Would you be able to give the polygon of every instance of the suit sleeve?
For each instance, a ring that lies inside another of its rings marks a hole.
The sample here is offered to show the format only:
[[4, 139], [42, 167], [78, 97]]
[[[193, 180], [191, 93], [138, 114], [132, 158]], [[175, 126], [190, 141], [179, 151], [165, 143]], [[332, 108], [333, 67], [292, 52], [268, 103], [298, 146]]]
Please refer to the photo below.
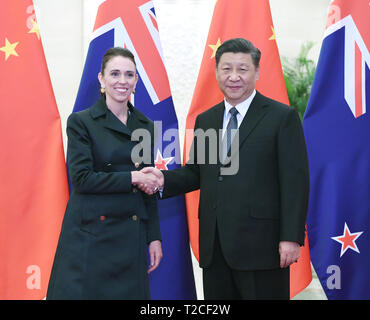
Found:
[[88, 132], [80, 116], [76, 113], [72, 113], [69, 117], [67, 121], [68, 151], [67, 153], [68, 159], [69, 174], [74, 189], [80, 193], [113, 193], [130, 192], [132, 189], [131, 172], [98, 172], [94, 171], [92, 149], [92, 142]]
[[308, 206], [309, 186], [309, 176], [306, 146], [301, 122], [297, 113], [293, 108], [290, 108], [280, 128], [278, 143], [278, 157], [281, 209], [280, 241], [297, 241], [300, 245], [304, 245], [305, 231], [305, 223]]
[[[197, 164], [197, 138], [195, 135], [194, 137], [191, 148], [188, 162], [182, 167], [174, 170], [162, 171], [164, 176], [164, 189], [162, 194], [162, 198], [166, 198], [193, 191], [199, 189], [200, 185], [200, 179], [199, 164]], [[198, 116], [195, 123], [194, 130], [199, 129], [199, 118]]]
[[[155, 195], [148, 195], [143, 192], [143, 196], [148, 214], [147, 242], [148, 244], [155, 240], [162, 240], [161, 235], [160, 228], [160, 224], [158, 212], [157, 199]], [[153, 125], [153, 129], [151, 131], [151, 138], [152, 136], [151, 147], [152, 153], [151, 166], [154, 166], [154, 136], [155, 138], [154, 131], [155, 129]]]

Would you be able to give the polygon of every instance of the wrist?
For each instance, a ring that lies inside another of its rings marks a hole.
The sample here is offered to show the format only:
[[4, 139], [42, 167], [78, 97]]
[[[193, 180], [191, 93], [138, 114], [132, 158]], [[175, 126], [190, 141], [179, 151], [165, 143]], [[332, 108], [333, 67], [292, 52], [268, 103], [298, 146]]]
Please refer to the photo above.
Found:
[[160, 190], [163, 191], [164, 187], [164, 175], [161, 169], [160, 171], [160, 179], [159, 177], [160, 185]]
[[139, 183], [140, 179], [140, 172], [138, 171], [131, 171], [131, 183], [134, 185]]

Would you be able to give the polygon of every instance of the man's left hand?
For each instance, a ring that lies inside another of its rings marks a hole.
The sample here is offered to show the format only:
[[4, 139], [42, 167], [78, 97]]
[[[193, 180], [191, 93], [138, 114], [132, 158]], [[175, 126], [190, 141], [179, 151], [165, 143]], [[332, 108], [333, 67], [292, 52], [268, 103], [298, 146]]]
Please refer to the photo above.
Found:
[[297, 261], [300, 255], [300, 246], [298, 243], [289, 241], [281, 241], [279, 244], [280, 262], [280, 266], [281, 268], [285, 268]]

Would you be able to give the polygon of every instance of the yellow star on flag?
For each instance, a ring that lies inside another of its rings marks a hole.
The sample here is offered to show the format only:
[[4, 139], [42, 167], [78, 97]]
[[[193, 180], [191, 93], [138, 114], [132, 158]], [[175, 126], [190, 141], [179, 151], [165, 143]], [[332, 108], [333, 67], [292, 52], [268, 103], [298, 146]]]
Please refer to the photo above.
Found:
[[40, 30], [38, 25], [36, 21], [34, 20], [32, 20], [32, 24], [33, 26], [28, 33], [36, 33], [38, 39], [40, 40]]
[[209, 46], [213, 51], [211, 58], [214, 58], [216, 54], [216, 52], [218, 48], [221, 44], [221, 42], [220, 38], [218, 38], [217, 43], [215, 45], [211, 45], [211, 43]]
[[15, 50], [15, 48], [19, 43], [20, 42], [10, 43], [9, 41], [6, 37], [5, 40], [5, 46], [0, 48], [0, 52], [1, 51], [5, 52], [5, 60], [7, 60], [8, 59], [10, 55], [18, 56], [18, 54]]
[[276, 40], [275, 31], [273, 27], [274, 26], [271, 26], [272, 34], [270, 38], [268, 39], [271, 40]]

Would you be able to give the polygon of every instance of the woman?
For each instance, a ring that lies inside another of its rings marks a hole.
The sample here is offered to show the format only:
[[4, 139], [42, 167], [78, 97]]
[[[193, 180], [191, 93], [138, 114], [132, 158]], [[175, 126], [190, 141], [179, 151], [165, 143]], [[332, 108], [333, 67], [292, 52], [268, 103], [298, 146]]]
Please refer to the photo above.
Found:
[[[155, 191], [155, 177], [146, 176], [138, 170], [146, 165], [132, 161], [131, 151], [137, 145], [137, 141], [131, 141], [131, 133], [136, 129], [146, 129], [151, 135], [151, 145], [153, 149], [154, 123], [132, 106], [128, 99], [135, 89], [138, 78], [134, 56], [129, 50], [121, 48], [112, 48], [107, 51], [103, 58], [101, 71], [98, 76], [101, 87], [102, 97], [96, 104], [83, 111], [71, 114], [67, 122], [69, 172], [73, 188], [66, 210], [48, 289], [47, 299], [149, 299], [148, 273], [157, 268], [162, 256], [161, 239], [156, 199], [141, 192], [134, 185], [148, 185]], [[147, 267], [147, 244], [149, 244], [150, 268]]]

